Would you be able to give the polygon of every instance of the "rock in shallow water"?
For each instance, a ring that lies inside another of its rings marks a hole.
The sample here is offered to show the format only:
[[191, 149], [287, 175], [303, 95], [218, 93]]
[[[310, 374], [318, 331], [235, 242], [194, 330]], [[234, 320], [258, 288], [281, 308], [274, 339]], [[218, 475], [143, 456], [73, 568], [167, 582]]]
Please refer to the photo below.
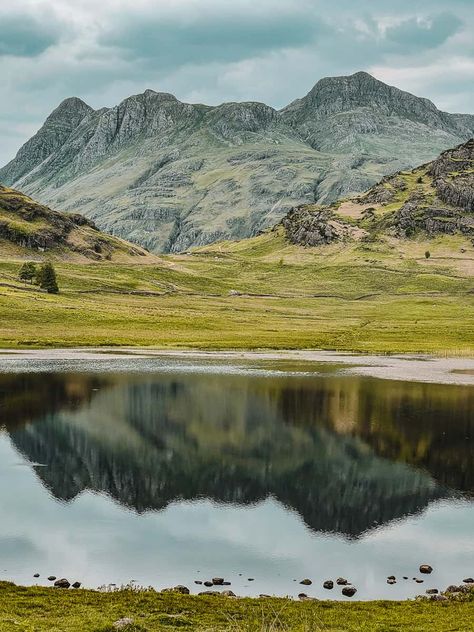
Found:
[[311, 585], [312, 583], [313, 582], [309, 579], [304, 579], [299, 583], [302, 585]]
[[424, 564], [422, 564], [419, 569], [420, 573], [427, 574], [428, 574], [432, 573], [433, 569], [430, 565]]
[[327, 580], [323, 583], [323, 587], [328, 590], [333, 589], [334, 585], [334, 582], [331, 580]]
[[346, 578], [339, 577], [336, 581], [337, 585], [341, 585], [343, 586], [348, 584], [349, 583]]
[[342, 594], [347, 597], [351, 597], [355, 595], [357, 591], [355, 587], [351, 586], [345, 586], [342, 590]]

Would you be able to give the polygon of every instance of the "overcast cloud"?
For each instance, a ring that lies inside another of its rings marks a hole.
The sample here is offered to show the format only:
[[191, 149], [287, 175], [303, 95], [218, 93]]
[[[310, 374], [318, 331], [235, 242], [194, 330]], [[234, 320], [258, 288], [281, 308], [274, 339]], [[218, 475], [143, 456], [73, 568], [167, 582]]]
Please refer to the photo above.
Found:
[[143, 92], [147, 88], [175, 93], [180, 100], [213, 104], [231, 100], [260, 100], [278, 108], [305, 94], [322, 76], [348, 74], [363, 69], [386, 82], [432, 100], [444, 110], [474, 113], [474, 0], [295, 0], [109, 0], [16, 0], [11, 3], [0, 2], [0, 166], [12, 157], [23, 142], [32, 135], [61, 100], [69, 96], [79, 96], [94, 107], [112, 106], [133, 93]]

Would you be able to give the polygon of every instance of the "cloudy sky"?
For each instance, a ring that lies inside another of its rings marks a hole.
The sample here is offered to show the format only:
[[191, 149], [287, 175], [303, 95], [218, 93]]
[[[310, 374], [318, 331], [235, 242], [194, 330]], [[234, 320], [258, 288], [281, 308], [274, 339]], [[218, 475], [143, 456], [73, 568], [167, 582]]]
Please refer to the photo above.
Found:
[[185, 101], [215, 104], [227, 100], [260, 100], [278, 108], [304, 94], [323, 76], [347, 74], [364, 69], [381, 80], [433, 100], [438, 107], [450, 111], [474, 113], [474, 0], [44, 0], [0, 1], [0, 167], [13, 156], [21, 144], [35, 132], [52, 109], [65, 97], [78, 95], [94, 107], [114, 105], [130, 94], [141, 92], [147, 88], [170, 92]]

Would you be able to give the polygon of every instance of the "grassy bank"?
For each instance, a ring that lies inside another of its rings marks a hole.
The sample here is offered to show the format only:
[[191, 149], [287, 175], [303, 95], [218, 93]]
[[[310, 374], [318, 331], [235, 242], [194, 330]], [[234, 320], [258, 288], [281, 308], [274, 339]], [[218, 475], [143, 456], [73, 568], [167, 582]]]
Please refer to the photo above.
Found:
[[114, 632], [113, 623], [122, 618], [132, 618], [135, 625], [125, 628], [131, 632], [180, 629], [206, 632], [217, 631], [297, 631], [378, 632], [406, 630], [412, 632], [466, 632], [474, 628], [474, 602], [353, 602], [349, 603], [322, 601], [318, 602], [299, 602], [283, 599], [239, 599], [211, 596], [186, 596], [148, 592], [119, 591], [114, 593], [102, 593], [91, 591], [65, 591], [48, 588], [24, 588], [0, 582], [0, 631], [75, 632]]
[[0, 262], [0, 347], [111, 345], [137, 345], [167, 348], [315, 348], [365, 352], [428, 352], [440, 354], [474, 354], [474, 309], [473, 259], [461, 237], [447, 236], [430, 242], [431, 258], [425, 259], [426, 242], [403, 241], [331, 246], [308, 249], [288, 245], [278, 232], [235, 243], [221, 244], [188, 255], [163, 257], [158, 263], [147, 265], [121, 265], [109, 263], [80, 264], [57, 261], [56, 265], [61, 292], [58, 296], [47, 295], [16, 280], [20, 261], [6, 258]]

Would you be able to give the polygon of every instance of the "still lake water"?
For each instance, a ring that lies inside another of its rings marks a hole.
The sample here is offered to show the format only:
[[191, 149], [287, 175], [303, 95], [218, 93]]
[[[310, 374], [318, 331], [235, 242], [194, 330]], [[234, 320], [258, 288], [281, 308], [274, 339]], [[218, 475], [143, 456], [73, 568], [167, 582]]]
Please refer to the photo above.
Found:
[[[194, 593], [202, 589], [193, 582], [221, 576], [232, 582], [232, 590], [239, 595], [297, 595], [301, 590], [316, 597], [341, 598], [340, 588], [325, 592], [321, 582], [344, 575], [358, 588], [357, 599], [412, 597], [433, 586], [441, 589], [474, 574], [474, 387], [415, 383], [346, 375], [342, 366], [281, 362], [106, 358], [94, 361], [0, 360], [0, 578], [24, 584], [46, 584], [50, 573], [92, 587], [110, 583], [123, 584], [131, 580], [158, 588], [185, 583]], [[420, 563], [430, 563], [436, 570], [421, 585], [414, 582]], [[309, 588], [297, 583], [306, 576], [314, 581]], [[389, 587], [385, 578], [396, 574], [397, 584]]]

